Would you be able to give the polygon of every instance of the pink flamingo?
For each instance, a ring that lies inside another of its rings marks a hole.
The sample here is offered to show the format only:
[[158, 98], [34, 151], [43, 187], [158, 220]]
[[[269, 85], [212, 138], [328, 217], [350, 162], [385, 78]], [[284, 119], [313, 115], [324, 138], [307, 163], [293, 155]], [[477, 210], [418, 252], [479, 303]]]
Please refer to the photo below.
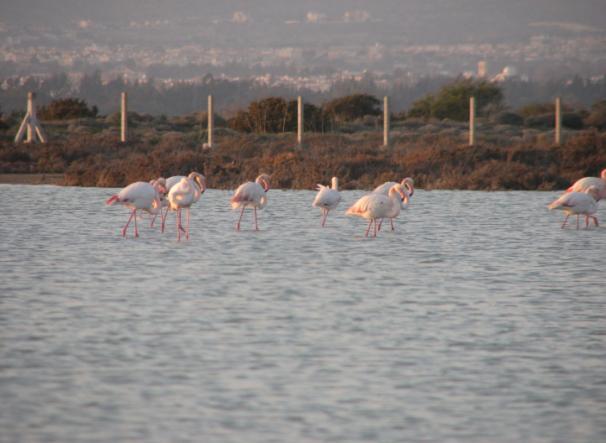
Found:
[[338, 177], [332, 177], [332, 188], [330, 187], [319, 184], [317, 186], [318, 193], [313, 201], [312, 206], [321, 208], [323, 215], [321, 226], [324, 228], [327, 217], [329, 211], [336, 208], [341, 200], [341, 196], [338, 190]]
[[556, 209], [563, 210], [566, 214], [566, 218], [560, 228], [564, 228], [570, 215], [577, 215], [577, 221], [576, 228], [579, 229], [579, 215], [585, 215], [587, 229], [589, 226], [589, 219], [593, 219], [595, 226], [598, 226], [597, 218], [593, 215], [597, 210], [597, 202], [600, 192], [598, 188], [594, 186], [589, 186], [585, 192], [566, 192], [547, 207], [551, 210]]
[[367, 228], [365, 232], [367, 238], [371, 227], [374, 221], [374, 238], [377, 234], [377, 220], [380, 219], [393, 217], [399, 213], [401, 202], [407, 197], [401, 184], [395, 183], [386, 195], [379, 193], [372, 193], [362, 197], [352, 206], [346, 212], [347, 215], [353, 215], [365, 218], [370, 220]]
[[[186, 178], [192, 181], [194, 186], [194, 200], [192, 204], [196, 202], [200, 199], [201, 195], [206, 189], [206, 181], [205, 176], [201, 174], [196, 172], [192, 172], [186, 177], [181, 175], [169, 177], [168, 179], [161, 178], [157, 180], [163, 180], [165, 184], [166, 191], [167, 193], [178, 183], [184, 178]], [[167, 209], [161, 215], [162, 219], [161, 232], [164, 232], [166, 220], [168, 212], [171, 208], [167, 201], [166, 201], [164, 205]]]
[[[410, 177], [406, 177], [400, 183], [404, 189], [407, 197], [402, 200], [401, 209], [407, 209], [410, 203], [410, 199], [414, 194], [414, 180]], [[381, 185], [377, 187], [373, 190], [374, 193], [378, 193], [388, 195], [389, 190], [396, 184], [399, 184], [395, 182], [386, 182]], [[390, 217], [390, 222], [392, 231], [395, 230], [393, 221], [394, 217]], [[378, 230], [380, 230], [382, 225], [383, 220], [381, 220], [378, 226]], [[398, 213], [396, 216], [399, 215], [399, 210]]]
[[266, 174], [261, 174], [256, 178], [255, 182], [247, 182], [239, 186], [230, 200], [231, 205], [233, 209], [241, 208], [241, 212], [236, 226], [236, 230], [239, 231], [241, 222], [245, 208], [248, 207], [253, 208], [255, 228], [258, 232], [257, 209], [262, 209], [267, 203], [267, 197], [266, 193], [270, 190], [270, 177]]
[[[190, 206], [197, 201], [205, 190], [205, 180], [203, 179], [199, 182], [201, 187], [198, 187], [198, 183], [191, 179], [183, 176], [180, 181], [172, 186], [168, 194], [168, 200], [170, 209], [177, 212], [177, 235], [178, 241], [180, 241], [181, 235], [181, 231], [185, 230], [186, 239], [189, 239], [190, 225]], [[187, 222], [186, 229], [184, 230], [181, 223], [182, 209], [186, 209], [187, 215]]]
[[585, 177], [578, 180], [571, 186], [565, 192], [585, 192], [590, 186], [594, 186], [598, 191], [596, 202], [602, 199], [606, 199], [606, 169], [601, 171], [601, 177]]
[[142, 210], [152, 214], [157, 213], [161, 208], [160, 194], [164, 192], [164, 188], [158, 184], [154, 186], [146, 182], [135, 182], [122, 189], [119, 193], [112, 196], [106, 201], [107, 205], [121, 204], [133, 210], [126, 224], [121, 231], [123, 237], [126, 237], [126, 231], [133, 217], [135, 222], [134, 236], [139, 237], [136, 214], [137, 210]]

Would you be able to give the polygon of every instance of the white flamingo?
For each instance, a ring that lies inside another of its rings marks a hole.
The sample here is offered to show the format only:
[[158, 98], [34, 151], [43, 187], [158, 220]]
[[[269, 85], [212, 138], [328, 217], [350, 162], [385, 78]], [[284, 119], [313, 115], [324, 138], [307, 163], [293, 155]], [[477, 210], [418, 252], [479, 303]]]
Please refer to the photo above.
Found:
[[318, 184], [317, 187], [318, 192], [311, 206], [321, 208], [323, 215], [321, 224], [324, 228], [327, 217], [329, 211], [336, 208], [341, 200], [341, 196], [338, 190], [338, 177], [332, 177], [332, 188], [324, 185]]
[[377, 234], [377, 220], [390, 217], [399, 212], [402, 200], [407, 197], [401, 184], [395, 183], [386, 195], [379, 193], [372, 193], [362, 197], [352, 206], [346, 212], [347, 215], [353, 215], [365, 218], [369, 220], [368, 226], [365, 232], [365, 236], [368, 236], [371, 226], [374, 221], [374, 238]]
[[606, 199], [606, 169], [601, 171], [601, 177], [585, 177], [578, 180], [571, 186], [568, 188], [566, 192], [585, 192], [590, 186], [594, 186], [598, 191], [596, 202], [602, 199]]
[[257, 209], [262, 209], [267, 203], [267, 197], [266, 193], [270, 190], [270, 177], [266, 174], [261, 174], [256, 178], [255, 182], [247, 182], [239, 186], [230, 200], [231, 205], [233, 209], [241, 208], [241, 212], [235, 230], [240, 231], [240, 225], [244, 211], [248, 207], [253, 208], [255, 228], [255, 230], [258, 230]]
[[121, 204], [131, 209], [131, 214], [126, 224], [121, 231], [123, 237], [126, 237], [126, 231], [132, 219], [134, 218], [135, 224], [134, 236], [139, 237], [136, 214], [137, 210], [142, 210], [154, 214], [161, 210], [160, 194], [165, 190], [158, 184], [155, 186], [145, 182], [135, 182], [122, 189], [119, 193], [112, 196], [106, 201], [107, 205]]
[[586, 223], [586, 229], [589, 225], [589, 219], [593, 219], [595, 226], [598, 226], [597, 218], [593, 215], [597, 210], [597, 200], [599, 196], [599, 189], [594, 186], [589, 186], [585, 192], [566, 192], [547, 207], [551, 210], [556, 209], [563, 210], [566, 214], [566, 218], [560, 228], [564, 228], [570, 215], [577, 215], [577, 221], [576, 228], [579, 229], [579, 215], [585, 215]]
[[187, 222], [185, 230], [186, 239], [189, 239], [190, 225], [190, 206], [197, 201], [205, 190], [205, 181], [203, 176], [199, 183], [187, 177], [182, 177], [180, 181], [172, 186], [167, 197], [170, 209], [176, 212], [177, 224], [177, 237], [179, 242], [181, 238], [181, 232], [183, 229], [181, 220], [182, 216], [182, 209], [185, 209], [187, 214]]
[[[414, 193], [414, 180], [410, 177], [406, 177], [400, 183], [404, 189], [404, 191], [406, 194], [406, 198], [402, 200], [401, 209], [407, 209], [410, 203], [410, 199]], [[394, 185], [399, 183], [393, 182], [386, 182], [381, 185], [375, 188], [372, 192], [387, 195], [389, 191]], [[393, 220], [396, 217], [390, 217], [390, 222], [392, 231], [395, 230]], [[378, 226], [378, 230], [380, 230], [382, 225], [383, 220], [381, 220]], [[399, 215], [399, 213], [395, 216]]]
[[[205, 177], [201, 174], [196, 172], [191, 172], [187, 177], [182, 175], [169, 177], [167, 180], [162, 178], [157, 180], [164, 180], [166, 191], [167, 193], [178, 183], [184, 178], [188, 179], [192, 181], [194, 194], [194, 200], [192, 204], [196, 202], [200, 199], [201, 195], [206, 189], [206, 181]], [[164, 232], [165, 228], [166, 219], [169, 211], [171, 209], [168, 203], [164, 205], [166, 209], [162, 215], [162, 219], [161, 232]]]

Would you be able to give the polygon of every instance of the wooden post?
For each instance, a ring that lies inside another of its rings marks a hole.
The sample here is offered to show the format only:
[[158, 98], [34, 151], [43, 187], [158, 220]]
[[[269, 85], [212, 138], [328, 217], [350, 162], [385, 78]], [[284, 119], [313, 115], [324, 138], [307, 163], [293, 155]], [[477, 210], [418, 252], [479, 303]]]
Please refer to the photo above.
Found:
[[469, 146], [474, 146], [476, 142], [475, 135], [475, 97], [470, 97], [469, 104]]
[[390, 117], [389, 108], [389, 100], [387, 96], [385, 96], [384, 99], [384, 104], [383, 109], [384, 113], [383, 120], [384, 118], [383, 137], [383, 146], [388, 146], [389, 144]]
[[335, 190], [338, 190], [338, 177], [332, 177], [332, 181], [331, 186], [332, 184], [331, 188]]
[[120, 141], [124, 143], [127, 141], [127, 127], [128, 123], [127, 112], [127, 93], [122, 91], [121, 96], [121, 136]]
[[562, 122], [561, 107], [561, 98], [557, 97], [555, 100], [555, 143], [558, 147], [561, 143], [561, 126]]
[[297, 142], [299, 146], [302, 145], [303, 135], [303, 126], [304, 122], [302, 97], [298, 95], [297, 102], [297, 110], [298, 114], [297, 121]]
[[25, 134], [26, 136], [26, 143], [36, 142], [36, 136], [41, 143], [46, 143], [46, 136], [42, 128], [37, 119], [36, 110], [34, 103], [35, 94], [32, 92], [28, 92], [27, 97], [27, 111], [23, 120], [15, 137], [15, 143], [21, 142]]
[[213, 99], [213, 95], [208, 95], [208, 109], [207, 113], [208, 131], [208, 148], [213, 148], [213, 142], [214, 120]]

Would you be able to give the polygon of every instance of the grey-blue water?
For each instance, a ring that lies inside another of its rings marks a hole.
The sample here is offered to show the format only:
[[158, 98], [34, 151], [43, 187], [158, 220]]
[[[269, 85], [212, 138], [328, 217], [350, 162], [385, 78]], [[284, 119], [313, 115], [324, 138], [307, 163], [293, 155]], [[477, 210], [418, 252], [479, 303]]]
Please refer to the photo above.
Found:
[[[260, 213], [260, 233], [253, 232], [249, 213], [239, 234], [232, 229], [237, 215], [228, 208], [229, 192], [209, 190], [192, 210], [191, 240], [177, 243], [173, 217], [164, 236], [140, 220], [141, 237], [123, 239], [118, 233], [128, 216], [127, 209], [103, 204], [113, 190], [1, 185], [0, 364], [0, 441], [5, 442], [357, 442], [606, 442], [606, 228], [584, 230], [560, 229], [562, 214], [547, 211], [546, 206], [558, 193], [506, 192], [417, 191], [410, 208], [398, 219], [396, 232], [381, 231], [377, 239], [364, 239], [365, 220], [343, 216], [344, 211], [362, 192], [344, 192], [342, 205], [321, 230], [319, 211], [310, 207], [314, 192], [270, 190], [268, 207]], [[597, 216], [606, 223], [604, 201]]]

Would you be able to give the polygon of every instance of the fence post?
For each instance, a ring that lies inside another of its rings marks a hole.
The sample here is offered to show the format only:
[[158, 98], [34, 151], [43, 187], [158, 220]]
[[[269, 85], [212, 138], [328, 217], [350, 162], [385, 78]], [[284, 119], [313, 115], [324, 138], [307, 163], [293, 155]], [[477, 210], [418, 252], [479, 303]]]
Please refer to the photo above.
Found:
[[121, 96], [121, 134], [120, 141], [125, 144], [127, 140], [127, 129], [128, 123], [127, 112], [127, 93], [122, 91]]
[[476, 109], [475, 102], [475, 97], [470, 97], [469, 104], [469, 146], [474, 146], [476, 142], [475, 125], [475, 113]]
[[208, 148], [213, 148], [213, 142], [214, 120], [213, 97], [214, 96], [210, 95], [208, 97], [208, 110], [207, 114], [208, 132]]
[[389, 100], [387, 96], [385, 96], [384, 99], [383, 114], [384, 112], [383, 118], [384, 122], [383, 129], [383, 146], [388, 146], [389, 144], [390, 119], [389, 104]]
[[557, 147], [561, 144], [561, 126], [562, 122], [561, 107], [561, 98], [556, 96], [555, 103], [555, 140], [554, 140]]
[[35, 94], [30, 91], [27, 95], [27, 111], [23, 120], [15, 137], [15, 143], [19, 143], [26, 134], [26, 143], [35, 142], [36, 136], [41, 143], [46, 143], [46, 136], [42, 128], [37, 119], [34, 103]]
[[300, 147], [302, 145], [303, 135], [303, 126], [304, 122], [302, 97], [298, 95], [297, 102], [297, 113], [298, 111], [297, 120], [297, 142]]

